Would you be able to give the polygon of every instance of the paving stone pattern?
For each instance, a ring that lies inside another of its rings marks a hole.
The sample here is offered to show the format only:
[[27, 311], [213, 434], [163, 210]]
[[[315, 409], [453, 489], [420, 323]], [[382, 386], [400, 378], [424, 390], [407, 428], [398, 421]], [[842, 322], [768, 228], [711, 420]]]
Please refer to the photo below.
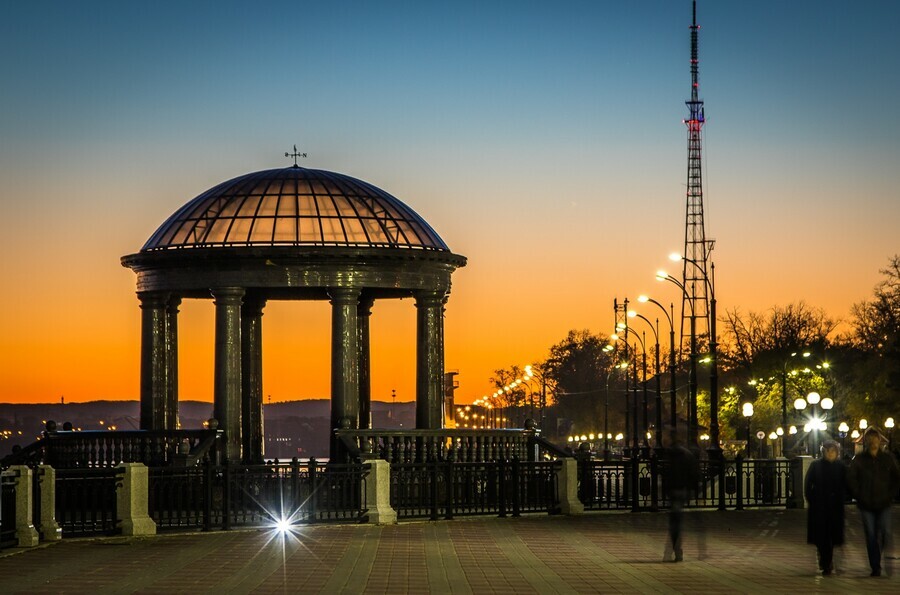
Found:
[[814, 547], [805, 544], [805, 510], [693, 511], [686, 513], [685, 561], [680, 563], [663, 562], [666, 525], [665, 513], [596, 512], [574, 517], [537, 515], [512, 518], [479, 517], [433, 522], [405, 522], [394, 526], [340, 525], [303, 526], [287, 537], [263, 530], [202, 533], [164, 534], [149, 538], [74, 539], [26, 550], [4, 550], [0, 556], [0, 592], [5, 593], [363, 593], [509, 593], [693, 593], [900, 593], [900, 581], [891, 575], [870, 579], [858, 513], [848, 508], [847, 544], [836, 554], [837, 574], [826, 578], [817, 573]]

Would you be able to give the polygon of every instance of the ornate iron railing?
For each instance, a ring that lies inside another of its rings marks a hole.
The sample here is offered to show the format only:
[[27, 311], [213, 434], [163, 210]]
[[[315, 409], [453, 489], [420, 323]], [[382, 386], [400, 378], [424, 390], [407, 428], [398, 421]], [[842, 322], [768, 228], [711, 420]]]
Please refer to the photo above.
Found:
[[56, 476], [56, 519], [61, 528], [64, 537], [114, 534], [117, 530], [117, 502], [116, 493], [117, 485], [123, 473], [123, 469], [107, 468], [94, 469], [58, 469]]
[[187, 528], [210, 530], [217, 528], [271, 526], [281, 520], [293, 523], [310, 523], [320, 521], [361, 521], [365, 516], [361, 495], [365, 488], [368, 472], [364, 464], [318, 463], [315, 459], [260, 465], [205, 465], [189, 468], [150, 468], [148, 511], [160, 530]]
[[222, 432], [214, 430], [188, 430], [150, 431], [136, 430], [132, 431], [63, 431], [45, 432], [41, 439], [5, 457], [0, 463], [3, 468], [17, 464], [33, 465], [46, 464], [58, 469], [113, 467], [123, 462], [139, 462], [149, 466], [161, 466], [176, 463], [190, 465], [209, 458], [216, 460], [218, 456], [217, 447], [221, 440]]
[[[743, 460], [739, 459], [719, 461], [699, 460], [699, 481], [686, 503], [687, 508], [735, 508], [769, 506], [791, 507], [797, 495], [797, 475], [801, 470], [797, 463], [786, 459], [764, 460]], [[665, 458], [645, 460], [604, 461], [583, 459], [579, 461], [579, 477], [578, 496], [586, 509], [653, 510], [670, 507], [666, 482], [668, 462]]]
[[491, 430], [448, 429], [432, 430], [379, 430], [371, 429], [359, 430], [339, 429], [334, 432], [352, 457], [377, 457], [392, 463], [421, 463], [427, 461], [479, 462], [518, 459], [523, 461], [552, 460], [567, 455], [556, 446], [540, 437], [536, 430], [501, 429]]
[[0, 549], [9, 547], [13, 547], [17, 545], [16, 524], [16, 491], [17, 473], [13, 471], [9, 471], [4, 473], [0, 479]]
[[518, 515], [522, 512], [557, 512], [560, 507], [557, 476], [558, 464], [554, 462], [513, 461], [468, 462], [434, 461], [423, 463], [397, 463], [391, 465], [390, 501], [399, 518], [452, 518], [458, 515]]

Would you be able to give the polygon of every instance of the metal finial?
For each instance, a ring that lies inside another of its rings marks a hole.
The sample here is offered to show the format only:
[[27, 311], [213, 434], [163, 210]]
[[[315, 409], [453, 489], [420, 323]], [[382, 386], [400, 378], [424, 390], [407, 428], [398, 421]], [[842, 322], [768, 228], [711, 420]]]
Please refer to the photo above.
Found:
[[299, 167], [297, 162], [298, 158], [306, 158], [308, 154], [298, 152], [297, 148], [295, 143], [293, 146], [293, 153], [285, 152], [285, 157], [293, 157], [294, 161], [294, 167]]

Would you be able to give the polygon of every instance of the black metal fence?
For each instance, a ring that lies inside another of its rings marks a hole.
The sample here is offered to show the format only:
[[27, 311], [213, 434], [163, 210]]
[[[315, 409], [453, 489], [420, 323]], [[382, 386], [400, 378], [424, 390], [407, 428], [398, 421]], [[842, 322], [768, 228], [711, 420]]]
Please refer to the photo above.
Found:
[[0, 481], [0, 549], [9, 547], [13, 547], [17, 545], [16, 526], [16, 495], [15, 490], [17, 478], [14, 473], [8, 473], [3, 475]]
[[489, 514], [518, 516], [522, 512], [558, 512], [560, 508], [556, 462], [513, 461], [467, 462], [435, 461], [424, 463], [398, 463], [391, 465], [390, 501], [399, 518], [452, 518], [458, 515], [484, 515]]
[[112, 535], [120, 530], [117, 526], [117, 486], [123, 474], [123, 469], [99, 468], [97, 469], [61, 469], [56, 471], [56, 519], [62, 530], [63, 537], [98, 535]]
[[[743, 460], [739, 458], [735, 460], [716, 461], [704, 460], [699, 462], [700, 470], [698, 483], [685, 506], [694, 508], [735, 508], [773, 506], [790, 507], [802, 488], [800, 461], [780, 459]], [[642, 460], [607, 461], [599, 460], [579, 460], [578, 496], [587, 510], [655, 510], [670, 506], [666, 484], [667, 460]]]
[[295, 524], [322, 521], [363, 521], [366, 514], [361, 497], [367, 481], [367, 467], [362, 464], [348, 464], [318, 463], [314, 458], [308, 461], [259, 465], [215, 465], [210, 463], [190, 468], [161, 467], [149, 469], [148, 512], [160, 531], [175, 529], [197, 529], [210, 530], [219, 528], [272, 526], [282, 520]]

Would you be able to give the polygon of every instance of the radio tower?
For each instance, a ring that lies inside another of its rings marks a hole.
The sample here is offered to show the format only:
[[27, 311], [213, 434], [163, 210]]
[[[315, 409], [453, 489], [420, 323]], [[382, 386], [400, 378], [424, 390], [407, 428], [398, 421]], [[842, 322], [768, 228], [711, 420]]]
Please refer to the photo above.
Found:
[[707, 240], [705, 235], [702, 180], [702, 128], [705, 121], [704, 104], [699, 98], [699, 73], [698, 40], [699, 27], [696, 17], [696, 0], [692, 0], [693, 18], [690, 28], [691, 42], [691, 97], [686, 103], [690, 116], [684, 121], [688, 131], [688, 162], [686, 200], [686, 221], [682, 284], [683, 291], [681, 336], [683, 345], [686, 325], [688, 325], [690, 340], [688, 442], [696, 446], [698, 435], [697, 396], [697, 336], [710, 335], [710, 349], [712, 364], [710, 405], [711, 409], [710, 432], [713, 444], [718, 447], [717, 383], [715, 379], [715, 339], [709, 329], [715, 329], [715, 323], [710, 321], [710, 314], [708, 288], [710, 286], [707, 265], [715, 241]]
[[698, 98], [699, 88], [698, 26], [696, 16], [696, 0], [693, 0], [693, 21], [690, 27], [691, 45], [691, 99], [685, 102], [689, 110], [689, 117], [684, 121], [688, 131], [688, 159], [686, 201], [686, 218], [683, 272], [682, 337], [685, 337], [685, 325], [694, 320], [693, 338], [709, 333], [709, 304], [707, 292], [707, 264], [710, 252], [713, 248], [714, 241], [705, 239], [704, 214], [702, 179], [702, 138], [701, 131], [705, 121], [704, 102]]

